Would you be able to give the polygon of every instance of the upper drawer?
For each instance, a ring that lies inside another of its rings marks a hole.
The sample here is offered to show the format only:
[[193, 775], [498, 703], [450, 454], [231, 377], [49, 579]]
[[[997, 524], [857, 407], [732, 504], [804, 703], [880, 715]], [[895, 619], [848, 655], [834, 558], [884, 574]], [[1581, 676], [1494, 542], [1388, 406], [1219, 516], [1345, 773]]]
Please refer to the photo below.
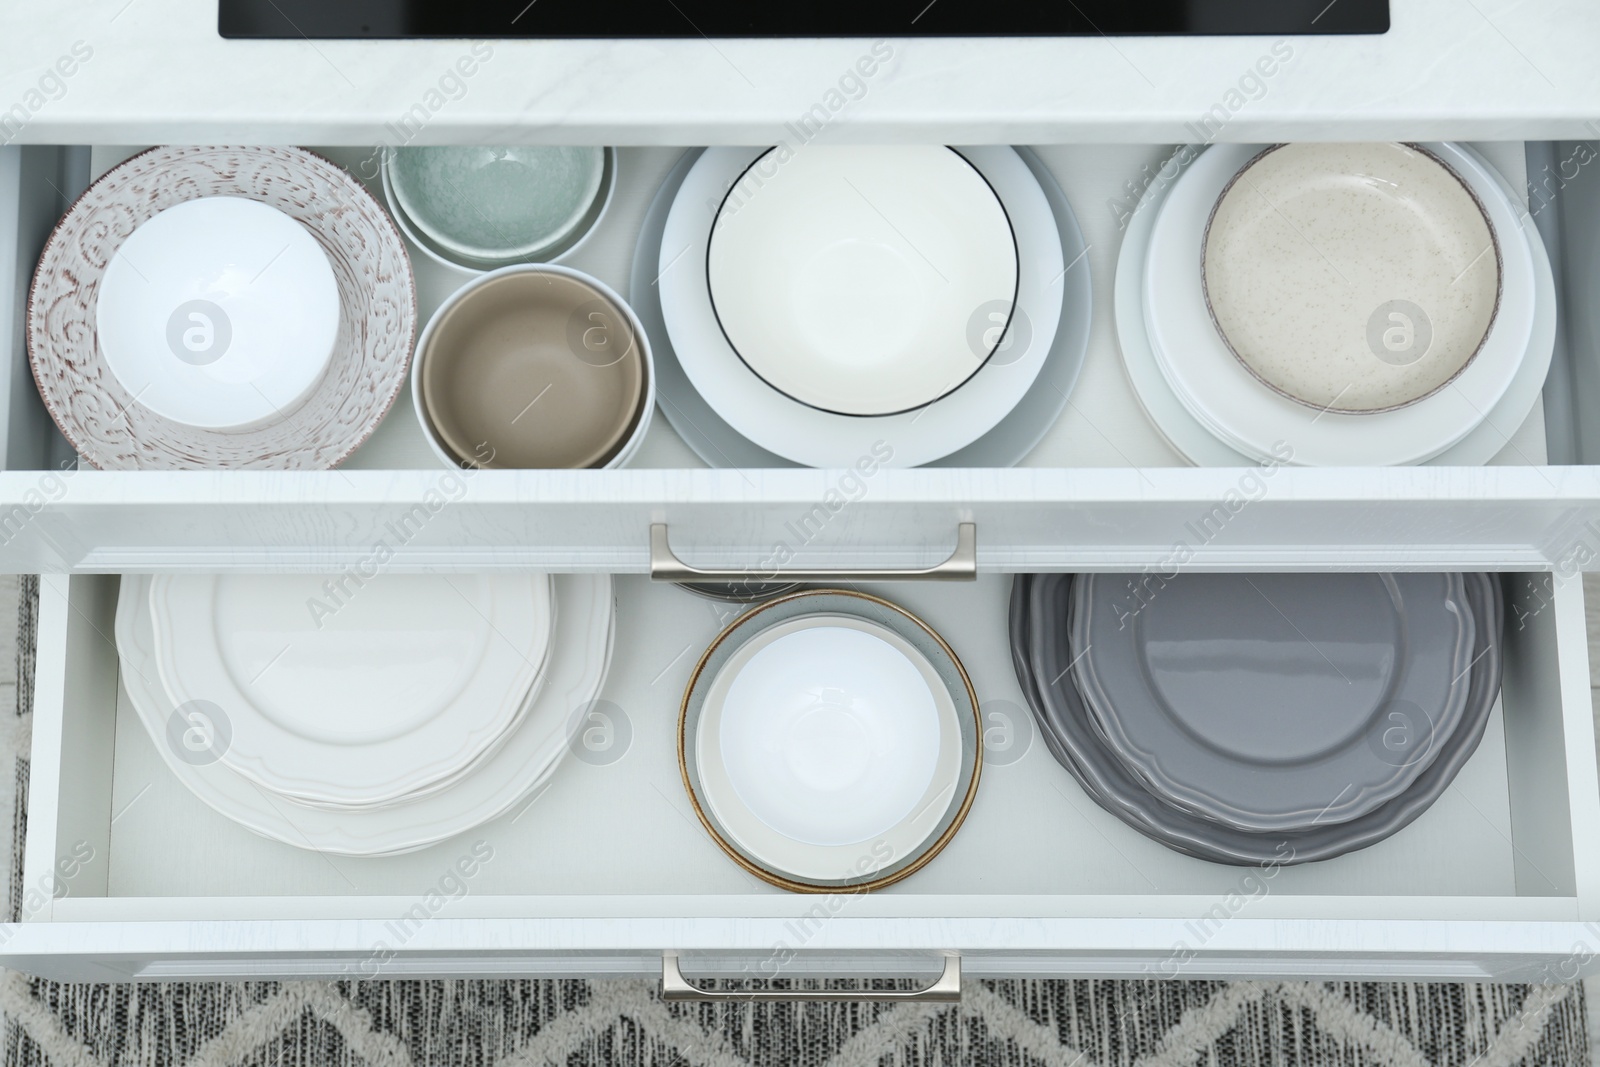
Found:
[[[1490, 425], [1498, 450], [1490, 468], [1295, 469], [1269, 462], [1243, 468], [1189, 469], [1145, 413], [1122, 366], [1112, 304], [1119, 245], [1142, 191], [1169, 180], [1166, 148], [1061, 146], [1036, 150], [1039, 163], [1061, 187], [1082, 231], [1082, 252], [1065, 273], [1086, 275], [1092, 298], [1086, 356], [1040, 440], [1015, 469], [887, 469], [870, 453], [848, 470], [702, 469], [707, 464], [684, 442], [696, 420], [664, 401], [641, 448], [623, 472], [458, 472], [442, 468], [427, 444], [407, 389], [371, 439], [338, 471], [282, 474], [81, 472], [39, 402], [20, 334], [34, 258], [67, 193], [130, 153], [128, 149], [9, 148], [0, 153], [1, 240], [15, 243], [0, 265], [12, 290], [3, 412], [8, 473], [0, 476], [0, 567], [16, 570], [153, 569], [174, 566], [347, 566], [378, 555], [392, 567], [513, 565], [638, 571], [646, 566], [649, 525], [668, 523], [675, 544], [697, 563], [753, 569], [790, 565], [922, 566], [950, 549], [959, 522], [977, 523], [980, 568], [1175, 566], [1466, 566], [1587, 568], [1600, 553], [1585, 551], [1587, 523], [1600, 518], [1600, 482], [1585, 468], [1548, 468], [1545, 459], [1581, 460], [1587, 412], [1600, 412], [1600, 380], [1590, 383], [1582, 295], [1590, 244], [1587, 202], [1600, 188], [1561, 145], [1479, 145], [1513, 187], [1531, 173], [1538, 222], [1574, 314], [1544, 397], [1518, 425]], [[615, 197], [596, 234], [570, 261], [642, 304], [654, 280], [637, 273], [634, 249], [657, 190], [682, 156], [677, 149], [622, 149]], [[412, 249], [423, 317], [470, 277]], [[374, 149], [325, 150], [378, 190]]]

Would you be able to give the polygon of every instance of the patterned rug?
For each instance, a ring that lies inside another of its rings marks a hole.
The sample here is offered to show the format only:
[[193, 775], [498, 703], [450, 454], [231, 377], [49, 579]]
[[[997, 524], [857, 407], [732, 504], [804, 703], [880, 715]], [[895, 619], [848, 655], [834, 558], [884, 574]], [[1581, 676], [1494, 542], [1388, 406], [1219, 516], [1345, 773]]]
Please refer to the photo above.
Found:
[[[1050, 1065], [1054, 1067], [1252, 1067], [1269, 1064], [1485, 1067], [1536, 1064], [1588, 1067], [1591, 1061], [1583, 986], [1432, 983], [1290, 983], [1139, 981], [969, 981], [960, 1006], [872, 1005], [664, 1005], [651, 983], [635, 981], [401, 981], [71, 985], [0, 971], [6, 1066], [293, 1067], [370, 1064], [382, 1067], [533, 1067], [550, 1064], [572, 1067], [933, 1067], [937, 1065]], [[22, 877], [20, 843], [25, 825], [37, 579], [0, 577], [0, 646], [13, 639], [17, 657], [0, 668], [0, 757], [13, 763], [16, 773], [0, 776], [0, 801], [15, 813], [8, 911], [15, 917]]]

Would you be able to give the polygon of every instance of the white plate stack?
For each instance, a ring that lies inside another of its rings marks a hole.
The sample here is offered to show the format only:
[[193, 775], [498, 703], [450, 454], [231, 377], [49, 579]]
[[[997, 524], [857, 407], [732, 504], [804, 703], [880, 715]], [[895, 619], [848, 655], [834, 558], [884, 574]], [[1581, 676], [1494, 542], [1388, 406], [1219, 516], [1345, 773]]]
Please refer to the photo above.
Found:
[[[1479, 465], [1502, 451], [1536, 404], [1552, 358], [1556, 317], [1554, 285], [1546, 251], [1522, 200], [1478, 154], [1459, 143], [1185, 147], [1146, 190], [1123, 235], [1114, 296], [1118, 338], [1129, 378], [1150, 419], [1174, 448], [1197, 465]], [[1393, 387], [1393, 403], [1351, 401]], [[1436, 381], [1427, 380], [1425, 360], [1446, 365]], [[1468, 324], [1477, 328], [1465, 343], [1450, 343]], [[1309, 387], [1299, 396], [1287, 380]]]
[[164, 761], [187, 787], [214, 809], [264, 836], [313, 851], [366, 856], [397, 854], [421, 848], [501, 815], [547, 783], [602, 685], [610, 658], [614, 612], [610, 577], [532, 574], [402, 575], [169, 575], [123, 577], [115, 629], [124, 687]]
[[808, 146], [801, 148], [710, 148], [683, 161], [667, 179], [645, 219], [636, 253], [631, 296], [656, 354], [662, 411], [696, 452], [713, 466], [1012, 465], [1035, 446], [1064, 409], [1087, 350], [1091, 295], [1083, 237], [1061, 191], [1032, 154], [1003, 146]]

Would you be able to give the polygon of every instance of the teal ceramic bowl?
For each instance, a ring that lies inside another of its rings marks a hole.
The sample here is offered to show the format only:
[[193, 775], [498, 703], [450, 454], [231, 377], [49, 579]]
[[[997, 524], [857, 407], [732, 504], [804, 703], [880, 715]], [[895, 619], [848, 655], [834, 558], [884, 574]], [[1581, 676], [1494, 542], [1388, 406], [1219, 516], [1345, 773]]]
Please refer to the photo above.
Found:
[[483, 146], [420, 146], [395, 149], [387, 160], [385, 179], [396, 214], [424, 249], [463, 266], [484, 269], [513, 263], [548, 260], [569, 250], [591, 230], [605, 207], [613, 180], [613, 152], [601, 147]]

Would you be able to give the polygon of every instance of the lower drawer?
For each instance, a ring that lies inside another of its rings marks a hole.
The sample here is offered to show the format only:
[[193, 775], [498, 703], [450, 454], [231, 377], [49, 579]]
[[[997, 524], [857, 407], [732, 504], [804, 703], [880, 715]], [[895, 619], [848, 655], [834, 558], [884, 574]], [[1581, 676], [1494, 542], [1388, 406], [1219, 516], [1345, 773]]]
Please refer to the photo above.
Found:
[[533, 804], [460, 837], [410, 855], [362, 860], [316, 854], [259, 838], [204, 806], [168, 772], [122, 693], [112, 635], [117, 576], [43, 578], [22, 921], [0, 927], [0, 964], [60, 979], [280, 976], [658, 975], [664, 954], [677, 954], [689, 975], [931, 975], [953, 954], [970, 977], [1017, 975], [1573, 977], [1600, 955], [1600, 822], [1581, 583], [1549, 574], [1503, 575], [1508, 601], [1504, 691], [1479, 749], [1444, 796], [1414, 824], [1377, 846], [1331, 861], [1274, 869], [1230, 868], [1180, 856], [1135, 833], [1090, 802], [1034, 735], [1004, 644], [1008, 576], [985, 576], [970, 584], [877, 586], [939, 629], [968, 666], [991, 741], [978, 797], [964, 827], [938, 859], [910, 879], [873, 895], [799, 896], [761, 884], [728, 861], [695, 820], [679, 780], [674, 743], [678, 701], [697, 656], [730, 616], [728, 607], [634, 576], [619, 577], [616, 658], [604, 695], [614, 718], [607, 743], [583, 759], [569, 758]]

